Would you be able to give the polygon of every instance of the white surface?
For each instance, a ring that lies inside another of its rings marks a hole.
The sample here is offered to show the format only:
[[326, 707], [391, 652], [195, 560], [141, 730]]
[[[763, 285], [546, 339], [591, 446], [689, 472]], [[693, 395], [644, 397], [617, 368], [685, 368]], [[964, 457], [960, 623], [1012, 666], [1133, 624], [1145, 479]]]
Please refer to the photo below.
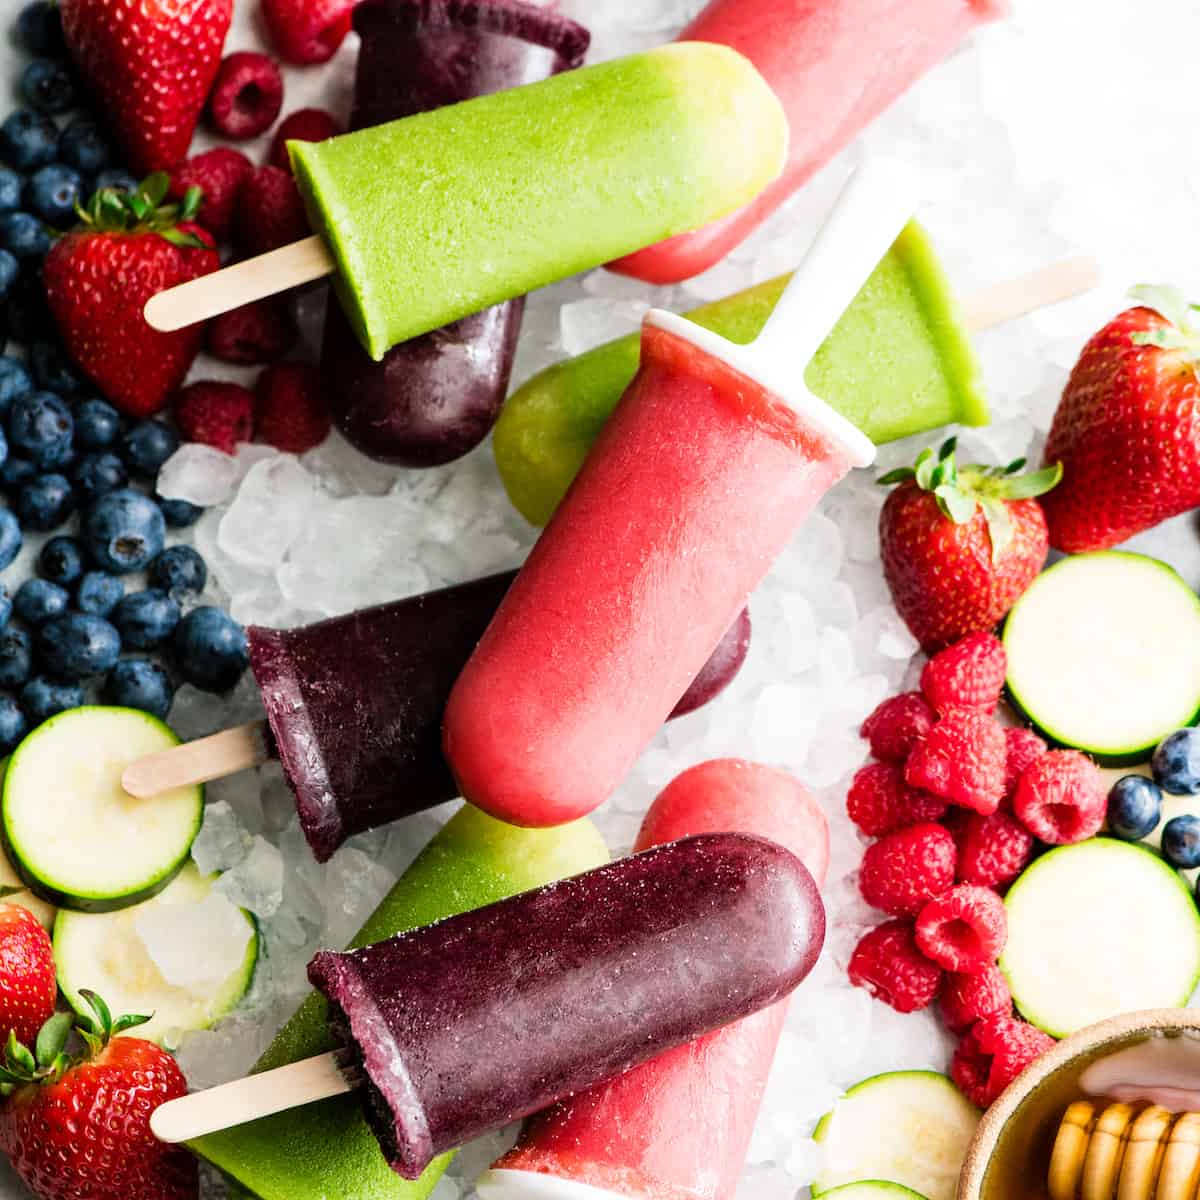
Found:
[[[1200, 299], [1194, 214], [1200, 209], [1200, 164], [1195, 126], [1195, 46], [1200, 43], [1200, 10], [1192, 0], [1016, 0], [1013, 19], [987, 30], [915, 88], [863, 141], [920, 169], [922, 216], [963, 293], [1075, 251], [1095, 253], [1105, 266], [1105, 284], [1096, 294], [979, 338], [995, 419], [992, 428], [963, 434], [964, 454], [998, 461], [1038, 452], [1069, 368], [1086, 338], [1123, 306], [1123, 293], [1133, 283], [1173, 281]], [[667, 728], [597, 819], [615, 852], [629, 847], [648, 800], [684, 767], [718, 754], [742, 754], [791, 768], [822, 793], [833, 826], [829, 950], [795, 999], [738, 1200], [791, 1200], [821, 1161], [807, 1135], [841, 1088], [875, 1072], [900, 1067], [946, 1067], [950, 1046], [932, 1015], [898, 1016], [845, 984], [845, 959], [864, 926], [876, 919], [857, 897], [854, 875], [862, 850], [844, 815], [845, 777], [863, 758], [856, 725], [880, 698], [916, 676], [913, 642], [891, 608], [879, 570], [875, 522], [883, 494], [862, 471], [831, 493], [754, 599], [754, 644], [742, 677], [715, 705]], [[202, 522], [195, 538], [239, 618], [286, 624], [501, 569], [523, 555], [534, 536], [508, 506], [486, 447], [451, 468], [426, 473], [397, 472], [367, 463], [336, 440], [303, 460], [316, 483], [306, 525], [268, 567], [213, 513]], [[182, 1059], [198, 1086], [244, 1071], [304, 992], [304, 961], [318, 945], [342, 945], [446, 813], [427, 814], [356, 841], [321, 868], [308, 856], [278, 771], [265, 768], [211, 788], [244, 830], [281, 848], [284, 862], [283, 903], [261, 926], [270, 951], [252, 1004], [217, 1031], [190, 1038]], [[516, 368], [519, 379], [572, 351], [634, 328], [649, 305], [683, 310], [796, 266], [850, 166], [863, 153], [861, 144], [827, 169], [761, 233], [706, 275], [678, 288], [653, 289], [600, 272], [548, 289], [531, 300]], [[598, 56], [662, 42], [700, 6], [699, 0], [565, 0], [564, 8], [592, 26]], [[316, 102], [344, 115], [348, 106], [352, 38], [330, 68], [288, 71], [285, 110]], [[248, 685], [229, 703], [187, 689], [171, 718], [185, 736], [199, 735], [257, 715]], [[1168, 558], [1194, 586], [1200, 579], [1200, 539], [1188, 517], [1134, 543]], [[503, 1135], [467, 1148], [432, 1197], [453, 1200], [506, 1144]], [[240, 0], [231, 49], [255, 45], [256, 0]], [[299, 300], [305, 328], [316, 336], [323, 299], [318, 289]], [[914, 458], [924, 439], [881, 450], [880, 470]], [[246, 373], [202, 359], [197, 376], [241, 377]], [[13, 79], [15, 51], [0, 38], [0, 61]], [[31, 558], [27, 551], [5, 577], [11, 588]], [[215, 839], [235, 853], [241, 838]], [[0, 1197], [25, 1194], [0, 1182]], [[242, 452], [247, 467], [263, 451]]]

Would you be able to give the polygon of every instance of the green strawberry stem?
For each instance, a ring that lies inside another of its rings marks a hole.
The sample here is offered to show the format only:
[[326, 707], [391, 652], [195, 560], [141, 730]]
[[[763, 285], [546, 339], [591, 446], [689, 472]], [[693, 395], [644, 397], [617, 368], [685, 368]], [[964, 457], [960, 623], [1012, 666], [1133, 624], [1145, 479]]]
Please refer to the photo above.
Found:
[[991, 541], [993, 562], [998, 561], [1013, 539], [1013, 526], [1008, 502], [1036, 498], [1051, 490], [1063, 477], [1060, 463], [1022, 476], [1027, 459], [1020, 458], [1003, 467], [974, 464], [959, 466], [956, 461], [957, 438], [951, 437], [936, 451], [931, 447], [923, 451], [913, 467], [898, 468], [881, 477], [877, 483], [887, 486], [913, 480], [920, 489], [931, 493], [943, 515], [956, 524], [968, 524], [979, 511], [983, 513]]
[[111, 187], [102, 188], [94, 194], [85, 206], [76, 205], [83, 229], [101, 233], [157, 233], [171, 243], [182, 248], [207, 248], [206, 243], [193, 234], [179, 229], [178, 224], [192, 220], [199, 209], [203, 196], [202, 190], [195, 186], [189, 187], [180, 203], [165, 203], [170, 181], [166, 172], [155, 172], [145, 178], [133, 192]]
[[1170, 326], [1132, 334], [1132, 341], [1139, 345], [1152, 345], [1163, 349], [1184, 351], [1193, 366], [1200, 366], [1200, 326], [1195, 322], [1200, 307], [1190, 303], [1179, 289], [1166, 285], [1140, 285], [1131, 289], [1129, 296], [1141, 305], [1157, 312]]

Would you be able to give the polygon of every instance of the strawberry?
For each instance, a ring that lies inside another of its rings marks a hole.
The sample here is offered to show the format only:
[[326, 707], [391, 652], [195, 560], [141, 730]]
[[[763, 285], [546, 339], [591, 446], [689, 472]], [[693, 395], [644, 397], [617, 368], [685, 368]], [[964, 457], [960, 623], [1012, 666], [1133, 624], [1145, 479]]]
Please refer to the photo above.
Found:
[[63, 32], [70, 55], [97, 99], [124, 152], [125, 163], [137, 174], [174, 168], [186, 157], [191, 139], [220, 62], [222, 49], [232, 16], [233, 0], [60, 0]]
[[900, 615], [927, 651], [936, 651], [973, 632], [991, 631], [1035, 578], [1044, 563], [1048, 547], [1045, 519], [1037, 499], [1056, 485], [1060, 472], [1056, 466], [1022, 476], [1023, 458], [1002, 468], [977, 465], [957, 467], [953, 437], [935, 454], [931, 448], [920, 455], [914, 468], [901, 468], [880, 478], [881, 485], [899, 484], [886, 501], [880, 516], [881, 549], [885, 576]]
[[[0, 904], [0, 1037], [6, 1038], [11, 1032], [20, 1042], [32, 1042], [38, 1031], [54, 1012], [57, 992], [53, 947], [48, 934], [28, 910], [16, 905]], [[21, 888], [3, 889], [3, 895]]]
[[1069, 553], [1107, 549], [1173, 516], [1200, 505], [1200, 323], [1195, 322], [1195, 311], [1174, 288], [1136, 288], [1131, 295], [1144, 303], [1119, 315], [1087, 343], [1068, 381], [1051, 428], [1044, 461], [1062, 464], [1063, 484], [1044, 504], [1052, 545]]
[[[172, 1058], [155, 1044], [137, 1037], [116, 1036], [149, 1019], [131, 1015], [114, 1020], [100, 997], [84, 991], [91, 1013], [59, 1013], [40, 1028], [34, 1052], [10, 1037], [0, 1077], [8, 1101], [0, 1110], [0, 1139], [18, 1176], [40, 1200], [195, 1200], [198, 1194], [197, 1161], [183, 1148], [164, 1145], [153, 1136], [148, 1121], [157, 1105], [187, 1093], [186, 1079]], [[77, 1054], [66, 1051], [73, 1025], [81, 1046]]]
[[83, 223], [55, 243], [45, 261], [44, 276], [47, 300], [69, 353], [109, 400], [130, 416], [145, 417], [160, 411], [169, 393], [180, 385], [202, 343], [205, 327], [198, 323], [174, 333], [152, 330], [142, 315], [146, 302], [159, 291], [216, 270], [221, 265], [210, 234], [190, 221], [200, 202], [199, 189], [190, 189], [181, 204], [163, 204], [170, 183], [165, 172], [149, 176], [133, 194], [105, 188], [95, 195], [83, 215]]

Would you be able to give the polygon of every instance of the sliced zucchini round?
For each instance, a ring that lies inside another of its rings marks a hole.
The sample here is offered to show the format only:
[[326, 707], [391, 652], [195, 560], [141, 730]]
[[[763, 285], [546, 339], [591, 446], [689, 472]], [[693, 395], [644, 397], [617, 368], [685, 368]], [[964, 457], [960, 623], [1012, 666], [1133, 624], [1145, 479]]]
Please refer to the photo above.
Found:
[[1165, 735], [1194, 723], [1200, 711], [1200, 598], [1172, 568], [1158, 560], [1130, 552], [1108, 551], [1065, 558], [1040, 575], [1017, 603], [1004, 624], [1003, 639], [1008, 659], [1007, 689], [1014, 706], [1053, 742], [1085, 751], [1107, 766], [1147, 761]]
[[[193, 862], [186, 865], [160, 894], [142, 904], [109, 913], [60, 912], [54, 930], [54, 952], [60, 989], [73, 1005], [82, 1004], [81, 989], [89, 989], [103, 996], [114, 1012], [153, 1014], [152, 1021], [129, 1032], [174, 1048], [183, 1033], [208, 1028], [238, 1005], [251, 986], [260, 948], [255, 920], [211, 888], [218, 875], [203, 876]], [[179, 961], [162, 968], [146, 947], [167, 944], [173, 939], [180, 945]]]
[[918, 1193], [902, 1185], [884, 1181], [867, 1180], [836, 1187], [822, 1194], [830, 1200], [884, 1200], [927, 1200]]
[[[812, 1185], [812, 1196], [860, 1199], [858, 1194], [844, 1192], [842, 1185], [874, 1186], [896, 1185], [929, 1200], [953, 1200], [961, 1165], [981, 1115], [947, 1076], [931, 1071], [901, 1071], [874, 1076], [852, 1087], [817, 1125], [813, 1138], [825, 1147], [826, 1166]], [[889, 1196], [894, 1200], [907, 1196], [903, 1189], [898, 1193], [864, 1192], [860, 1198]]]
[[1102, 837], [1052, 850], [1029, 865], [1007, 893], [1008, 941], [999, 962], [1023, 1017], [1059, 1039], [1105, 1018], [1134, 1010], [1185, 1006], [1200, 979], [1200, 912], [1181, 877], [1150, 849], [1111, 838]]
[[90, 912], [112, 911], [148, 899], [164, 888], [185, 863], [202, 820], [204, 797], [202, 786], [184, 787], [151, 799], [135, 800], [121, 786], [122, 771], [134, 759], [178, 745], [178, 737], [158, 718], [134, 709], [92, 706], [66, 711], [43, 724], [19, 745], [9, 761], [0, 798], [0, 823], [5, 849], [20, 879], [39, 897], [61, 907]]

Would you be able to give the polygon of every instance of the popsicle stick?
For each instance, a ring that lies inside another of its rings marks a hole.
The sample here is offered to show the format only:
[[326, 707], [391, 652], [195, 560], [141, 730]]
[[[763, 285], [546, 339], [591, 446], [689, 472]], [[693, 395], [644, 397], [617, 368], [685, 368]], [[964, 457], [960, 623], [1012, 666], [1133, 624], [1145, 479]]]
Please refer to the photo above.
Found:
[[332, 1053], [326, 1053], [279, 1068], [185, 1096], [162, 1104], [151, 1113], [151, 1130], [160, 1141], [171, 1143], [184, 1142], [280, 1112], [351, 1092], [353, 1087], [342, 1074]]
[[144, 309], [145, 320], [152, 328], [164, 332], [171, 332], [334, 273], [336, 266], [322, 238], [314, 235], [307, 238], [158, 293], [147, 302]]
[[266, 762], [271, 757], [266, 743], [266, 722], [252, 722], [135, 760], [122, 773], [122, 786], [127, 793], [137, 799], [147, 799], [179, 788], [208, 782]]
[[1011, 321], [1042, 308], [1049, 307], [1087, 292], [1096, 287], [1101, 277], [1100, 267], [1096, 260], [1087, 256], [1079, 256], [1058, 261], [1016, 278], [988, 286], [974, 293], [963, 302], [966, 326], [973, 332], [979, 332]]

